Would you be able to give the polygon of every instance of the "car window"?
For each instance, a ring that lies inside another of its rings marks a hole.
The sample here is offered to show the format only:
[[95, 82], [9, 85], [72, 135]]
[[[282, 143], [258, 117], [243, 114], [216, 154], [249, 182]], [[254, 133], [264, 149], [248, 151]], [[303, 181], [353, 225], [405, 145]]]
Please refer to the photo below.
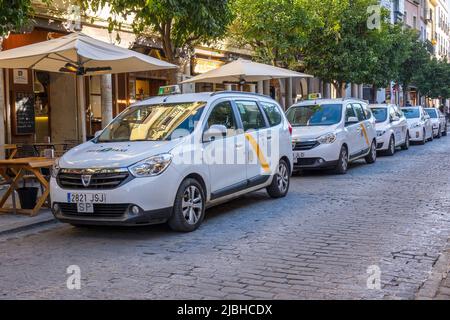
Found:
[[367, 119], [366, 118], [363, 108], [360, 104], [353, 104], [354, 109], [357, 117], [359, 121], [363, 121]]
[[402, 110], [406, 118], [409, 119], [420, 118], [422, 113], [421, 113], [420, 109], [416, 108], [404, 108]]
[[236, 120], [232, 106], [231, 102], [225, 101], [217, 104], [213, 109], [208, 118], [207, 123], [208, 128], [214, 125], [224, 125], [227, 129], [227, 136], [232, 136], [236, 134], [237, 129]]
[[237, 105], [242, 122], [244, 131], [252, 130], [256, 130], [267, 127], [265, 122], [264, 117], [256, 102], [252, 101], [236, 101], [236, 105]]
[[396, 117], [396, 113], [394, 108], [392, 107], [390, 107], [389, 110], [389, 116], [391, 121]]
[[300, 126], [325, 126], [334, 125], [340, 122], [342, 118], [342, 104], [316, 104], [312, 105], [306, 105], [294, 106], [289, 109], [286, 114], [287, 118], [291, 125], [295, 127]]
[[366, 117], [366, 119], [371, 119], [372, 117], [372, 110], [369, 110], [371, 109], [367, 107], [363, 107], [364, 112]]
[[269, 121], [270, 126], [276, 126], [280, 124], [282, 120], [282, 116], [279, 107], [274, 104], [269, 103], [265, 102], [261, 102], [261, 105]]
[[346, 121], [347, 123], [350, 117], [357, 117], [357, 116], [354, 109], [353, 110], [352, 104], [351, 106], [350, 104], [346, 106]]
[[372, 112], [375, 118], [377, 123], [382, 123], [386, 121], [387, 119], [387, 109], [385, 108], [379, 107], [381, 108], [374, 108], [373, 107]]

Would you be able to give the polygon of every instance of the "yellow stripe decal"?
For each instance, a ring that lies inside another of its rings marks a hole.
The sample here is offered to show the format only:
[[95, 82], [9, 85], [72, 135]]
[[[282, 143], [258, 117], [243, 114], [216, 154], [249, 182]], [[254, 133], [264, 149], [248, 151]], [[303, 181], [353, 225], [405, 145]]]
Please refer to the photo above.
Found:
[[245, 136], [248, 141], [255, 151], [259, 160], [259, 161], [261, 164], [261, 166], [265, 172], [268, 172], [270, 169], [270, 167], [266, 160], [264, 155], [259, 145], [252, 135], [246, 133]]
[[363, 123], [359, 124], [361, 125], [362, 131], [364, 135], [367, 145], [370, 146], [370, 145], [366, 129]]

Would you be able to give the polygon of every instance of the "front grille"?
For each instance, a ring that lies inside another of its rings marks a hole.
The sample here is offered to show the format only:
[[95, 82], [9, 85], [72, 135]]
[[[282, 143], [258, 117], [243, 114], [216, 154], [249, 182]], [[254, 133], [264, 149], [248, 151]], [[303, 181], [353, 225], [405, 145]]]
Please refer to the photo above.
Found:
[[[77, 189], [96, 190], [113, 189], [119, 186], [127, 181], [131, 179], [129, 172], [124, 170], [105, 170], [97, 172], [93, 172], [86, 170], [79, 170], [61, 169], [61, 170], [57, 177], [57, 181], [60, 187], [66, 189]], [[82, 176], [84, 175], [91, 176], [89, 183], [85, 186], [83, 183]]]
[[315, 165], [319, 158], [301, 158], [297, 160], [297, 165], [304, 166], [310, 166]]
[[301, 151], [310, 150], [316, 147], [320, 144], [319, 142], [315, 140], [310, 140], [312, 141], [303, 141], [294, 143], [293, 148], [294, 151]]
[[93, 204], [94, 209], [94, 213], [77, 213], [77, 203], [59, 203], [60, 211], [65, 215], [81, 216], [98, 217], [118, 217], [123, 216], [130, 205], [128, 204]]

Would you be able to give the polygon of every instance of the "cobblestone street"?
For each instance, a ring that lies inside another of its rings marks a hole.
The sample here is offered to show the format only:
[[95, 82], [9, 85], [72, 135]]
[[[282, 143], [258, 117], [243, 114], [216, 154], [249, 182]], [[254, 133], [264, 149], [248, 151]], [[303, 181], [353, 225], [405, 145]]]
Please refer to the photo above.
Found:
[[[375, 165], [365, 165], [362, 161], [354, 164], [347, 175], [339, 176], [328, 173], [310, 173], [293, 177], [289, 194], [285, 199], [271, 200], [264, 190], [207, 211], [206, 221], [198, 231], [187, 234], [174, 233], [164, 226], [136, 228], [76, 228], [58, 223], [24, 232], [0, 236], [0, 297], [7, 298], [93, 299], [97, 298], [194, 299], [208, 298], [242, 299], [413, 299], [432, 270], [434, 264], [446, 247], [450, 232], [450, 182], [449, 160], [450, 138], [444, 138], [422, 146], [412, 146], [409, 151], [400, 151], [393, 157], [380, 157]], [[81, 290], [69, 290], [66, 286], [66, 267], [77, 264], [81, 269]], [[381, 290], [367, 289], [368, 266], [377, 265], [381, 272]]]

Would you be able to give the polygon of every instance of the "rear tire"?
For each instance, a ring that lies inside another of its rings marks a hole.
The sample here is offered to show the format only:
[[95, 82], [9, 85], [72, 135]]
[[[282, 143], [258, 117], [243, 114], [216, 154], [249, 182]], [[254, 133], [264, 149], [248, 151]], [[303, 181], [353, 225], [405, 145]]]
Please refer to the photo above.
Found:
[[401, 146], [402, 150], [408, 150], [410, 146], [410, 143], [409, 130], [406, 135], [404, 144]]
[[275, 198], [281, 198], [286, 196], [288, 192], [290, 184], [290, 175], [291, 177], [289, 166], [285, 160], [281, 159], [278, 165], [277, 171], [274, 175], [271, 183], [266, 189], [270, 197]]
[[367, 164], [371, 164], [375, 163], [377, 158], [376, 143], [374, 140], [371, 145], [369, 154], [365, 157], [365, 160]]
[[393, 136], [391, 136], [390, 139], [388, 148], [385, 153], [388, 156], [393, 156], [395, 153], [395, 140]]
[[338, 163], [334, 171], [335, 171], [336, 174], [345, 174], [347, 173], [349, 160], [347, 148], [344, 146], [341, 147]]
[[426, 136], [426, 132], [424, 128], [423, 133], [423, 137], [422, 141], [419, 142], [420, 145], [425, 145], [427, 141]]
[[201, 224], [205, 215], [205, 192], [201, 184], [196, 179], [188, 178], [182, 182], [177, 192], [173, 209], [172, 215], [168, 222], [170, 228], [175, 231], [182, 232], [191, 232], [197, 229]]

